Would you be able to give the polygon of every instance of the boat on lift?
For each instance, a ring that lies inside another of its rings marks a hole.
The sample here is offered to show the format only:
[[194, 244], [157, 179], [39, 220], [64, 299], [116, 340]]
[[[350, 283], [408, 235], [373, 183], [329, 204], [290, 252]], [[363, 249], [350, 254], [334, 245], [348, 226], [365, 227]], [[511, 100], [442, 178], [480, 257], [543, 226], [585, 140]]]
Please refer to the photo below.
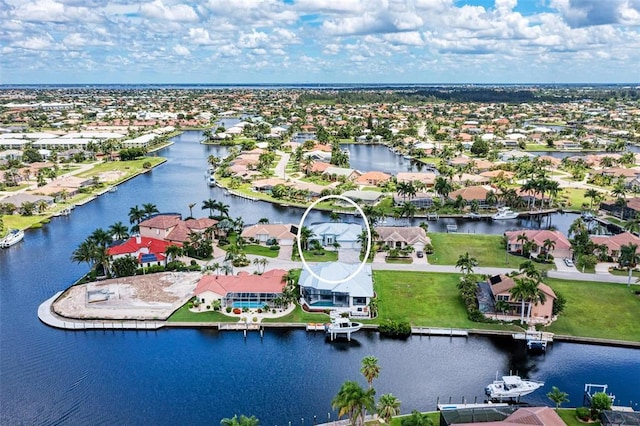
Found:
[[352, 333], [359, 331], [362, 327], [362, 323], [353, 322], [348, 318], [339, 316], [332, 319], [331, 323], [325, 324], [325, 329], [326, 335], [330, 337], [333, 341], [336, 337], [345, 336], [349, 341]]

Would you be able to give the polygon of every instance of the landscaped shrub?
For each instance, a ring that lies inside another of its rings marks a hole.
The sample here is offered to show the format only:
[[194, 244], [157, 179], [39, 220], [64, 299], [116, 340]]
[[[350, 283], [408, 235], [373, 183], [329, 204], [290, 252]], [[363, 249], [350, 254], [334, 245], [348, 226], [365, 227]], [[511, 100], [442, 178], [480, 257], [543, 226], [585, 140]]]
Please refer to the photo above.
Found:
[[187, 306], [188, 306], [188, 309], [192, 309], [193, 307], [193, 303], [191, 302], [189, 302]]
[[229, 313], [231, 313], [232, 309], [232, 307], [228, 306], [226, 308], [226, 312]]
[[575, 411], [577, 416], [580, 420], [587, 421], [590, 419], [590, 411], [588, 408], [584, 407], [577, 407]]
[[243, 311], [239, 308], [234, 308], [233, 311], [234, 314], [241, 314], [242, 312]]
[[206, 305], [206, 309], [209, 310], [210, 310], [210, 305]]
[[273, 245], [268, 247], [270, 248], [268, 249], [275, 251], [279, 250], [280, 248], [280, 246], [278, 245]]
[[379, 330], [380, 334], [391, 337], [408, 337], [411, 333], [411, 325], [407, 322], [387, 319], [379, 325]]

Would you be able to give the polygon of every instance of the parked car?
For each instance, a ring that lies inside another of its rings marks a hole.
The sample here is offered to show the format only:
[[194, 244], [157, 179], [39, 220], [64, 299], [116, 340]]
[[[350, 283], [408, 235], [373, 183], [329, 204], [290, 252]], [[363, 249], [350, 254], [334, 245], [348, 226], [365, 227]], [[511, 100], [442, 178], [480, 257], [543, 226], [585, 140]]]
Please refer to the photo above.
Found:
[[564, 261], [566, 265], [566, 266], [571, 267], [575, 266], [574, 265], [573, 261], [569, 258], [565, 258]]
[[416, 255], [419, 258], [423, 258], [424, 256], [424, 252], [422, 251], [418, 251], [417, 250]]

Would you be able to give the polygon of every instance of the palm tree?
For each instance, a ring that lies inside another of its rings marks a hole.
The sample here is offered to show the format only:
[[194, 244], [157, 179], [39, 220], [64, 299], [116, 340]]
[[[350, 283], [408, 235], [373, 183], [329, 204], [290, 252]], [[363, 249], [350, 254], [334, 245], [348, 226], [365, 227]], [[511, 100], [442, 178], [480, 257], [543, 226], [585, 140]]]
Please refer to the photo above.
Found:
[[165, 250], [166, 259], [166, 263], [169, 263], [173, 261], [178, 257], [183, 255], [183, 248], [174, 244], [170, 244], [172, 245], [167, 246]]
[[239, 419], [237, 415], [232, 418], [225, 418], [220, 421], [221, 426], [259, 426], [259, 420], [255, 416], [247, 417], [245, 415], [241, 415]]
[[516, 285], [510, 289], [510, 294], [512, 298], [521, 302], [521, 324], [525, 324], [524, 323], [525, 302], [531, 298], [531, 294], [534, 292], [534, 288], [537, 288], [537, 284], [532, 278], [526, 277], [518, 277], [514, 278]]
[[524, 255], [525, 255], [524, 248], [525, 244], [529, 241], [527, 236], [523, 231], [523, 233], [518, 235], [516, 239], [516, 240], [521, 246], [521, 254]]
[[373, 356], [365, 356], [362, 360], [361, 365], [361, 369], [360, 371], [363, 375], [367, 381], [369, 385], [369, 389], [373, 388], [372, 387], [372, 382], [379, 376], [381, 368], [378, 364], [378, 359]]
[[120, 220], [109, 227], [108, 231], [111, 236], [115, 239], [118, 240], [122, 240], [127, 238], [128, 236], [128, 229], [126, 225], [124, 225]]
[[209, 211], [209, 218], [213, 218], [213, 211], [216, 207], [217, 206], [217, 202], [216, 201], [212, 199], [208, 199], [208, 200], [203, 201], [202, 210], [204, 210], [208, 209]]
[[188, 217], [193, 218], [193, 213], [192, 211], [193, 207], [197, 204], [195, 203], [190, 203], [189, 202], [188, 207], [190, 211], [190, 216]]
[[130, 208], [129, 215], [130, 224], [134, 224], [137, 225], [143, 220], [145, 216], [145, 212], [136, 205], [136, 206]]
[[146, 219], [150, 218], [153, 214], [159, 213], [159, 211], [155, 204], [151, 203], [145, 203], [143, 204], [142, 205], [142, 209], [144, 213]]
[[540, 289], [539, 285], [539, 279], [531, 278], [532, 284], [530, 284], [529, 293], [529, 297], [527, 298], [528, 304], [527, 322], [529, 322], [531, 317], [532, 306], [537, 304], [546, 302], [546, 296], [544, 292]]
[[392, 417], [400, 414], [400, 409], [401, 401], [396, 397], [391, 394], [385, 394], [380, 397], [377, 406], [377, 412], [380, 417], [384, 420], [386, 424], [389, 424]]
[[435, 181], [434, 186], [434, 191], [441, 196], [441, 200], [443, 201], [453, 189], [451, 182], [447, 179], [441, 176], [438, 176]]
[[463, 274], [467, 275], [473, 272], [473, 268], [478, 264], [476, 258], [470, 256], [469, 252], [465, 252], [465, 254], [459, 256], [455, 266], [460, 269]]
[[596, 198], [600, 197], [600, 192], [595, 189], [591, 188], [586, 190], [584, 195], [585, 197], [590, 199], [589, 208], [589, 210], [592, 210], [593, 204]]
[[95, 262], [95, 254], [96, 246], [94, 242], [88, 239], [80, 244], [72, 254], [71, 260], [77, 263], [87, 263], [90, 269], [92, 268]]
[[510, 307], [509, 303], [505, 300], [498, 300], [495, 304], [495, 310], [503, 313], [503, 316], [510, 308]]
[[399, 209], [397, 210], [399, 218], [405, 217], [409, 218], [413, 218], [415, 215], [417, 209], [415, 205], [416, 204], [414, 204], [410, 202], [403, 202]]
[[333, 222], [340, 222], [340, 214], [334, 211], [333, 210], [330, 214], [330, 221]]
[[338, 393], [332, 400], [332, 407], [338, 410], [338, 416], [348, 415], [351, 426], [364, 425], [364, 420], [367, 410], [374, 410], [374, 398], [375, 392], [372, 388], [366, 391], [356, 382], [352, 381], [346, 381], [341, 387]]
[[308, 250], [309, 245], [309, 241], [315, 236], [314, 232], [309, 228], [305, 226], [304, 226], [299, 230], [300, 232], [300, 243], [303, 250]]
[[529, 259], [527, 259], [519, 265], [519, 268], [520, 272], [524, 273], [527, 277], [534, 279], [540, 279], [541, 275], [540, 271], [536, 268], [535, 264]]
[[640, 261], [640, 254], [638, 254], [638, 245], [631, 243], [621, 246], [620, 253], [618, 260], [620, 267], [627, 268], [628, 272], [628, 288], [631, 283], [632, 272]]
[[550, 251], [554, 249], [556, 245], [556, 241], [548, 238], [543, 241], [543, 249], [545, 250], [546, 254], [546, 259], [548, 262], [548, 258]]
[[216, 209], [220, 212], [220, 216], [223, 217], [229, 217], [229, 208], [230, 206], [225, 204], [222, 202], [218, 202], [216, 206]]
[[561, 404], [566, 402], [570, 402], [568, 398], [568, 393], [560, 391], [558, 387], [554, 386], [553, 386], [551, 392], [547, 393], [547, 397], [553, 402], [555, 403], [555, 409], [557, 412]]

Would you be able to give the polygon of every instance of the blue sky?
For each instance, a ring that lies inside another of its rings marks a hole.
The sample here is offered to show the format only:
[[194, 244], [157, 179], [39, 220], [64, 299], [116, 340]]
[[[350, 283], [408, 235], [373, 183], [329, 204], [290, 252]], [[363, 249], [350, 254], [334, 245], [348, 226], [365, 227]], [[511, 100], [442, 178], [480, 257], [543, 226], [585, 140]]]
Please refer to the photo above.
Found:
[[640, 0], [213, 0], [199, 1], [177, 0], [0, 0], [0, 84], [105, 83], [500, 83], [611, 83], [640, 82]]

